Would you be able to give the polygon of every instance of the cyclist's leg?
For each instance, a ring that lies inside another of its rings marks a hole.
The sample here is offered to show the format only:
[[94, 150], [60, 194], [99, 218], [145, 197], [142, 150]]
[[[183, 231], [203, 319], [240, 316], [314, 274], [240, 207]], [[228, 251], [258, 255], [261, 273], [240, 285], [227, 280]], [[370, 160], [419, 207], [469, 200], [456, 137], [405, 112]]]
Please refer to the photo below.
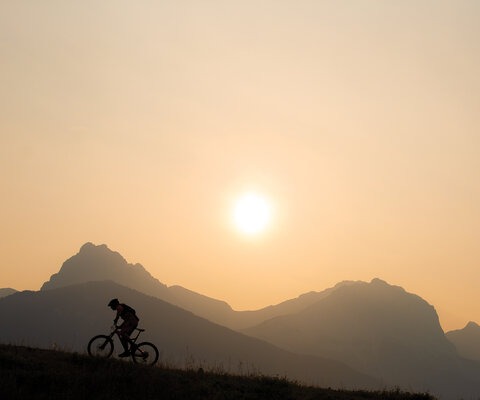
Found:
[[122, 345], [124, 349], [124, 353], [122, 353], [122, 356], [126, 356], [129, 355], [129, 338], [131, 334], [134, 330], [138, 324], [138, 322], [136, 321], [127, 320], [120, 326], [120, 330], [119, 337]]

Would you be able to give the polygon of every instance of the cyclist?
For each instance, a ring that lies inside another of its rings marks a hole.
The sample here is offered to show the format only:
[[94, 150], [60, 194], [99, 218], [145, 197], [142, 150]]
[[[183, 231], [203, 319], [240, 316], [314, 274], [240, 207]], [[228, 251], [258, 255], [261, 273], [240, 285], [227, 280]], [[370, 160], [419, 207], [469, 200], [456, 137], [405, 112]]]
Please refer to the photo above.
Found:
[[128, 357], [130, 353], [128, 346], [129, 341], [128, 341], [131, 334], [135, 329], [138, 325], [139, 319], [136, 315], [135, 310], [131, 307], [123, 303], [120, 303], [118, 299], [114, 298], [107, 304], [111, 309], [117, 311], [114, 321], [115, 326], [119, 318], [122, 318], [123, 322], [119, 327], [119, 335], [121, 343], [124, 349], [123, 353], [119, 354], [119, 357]]

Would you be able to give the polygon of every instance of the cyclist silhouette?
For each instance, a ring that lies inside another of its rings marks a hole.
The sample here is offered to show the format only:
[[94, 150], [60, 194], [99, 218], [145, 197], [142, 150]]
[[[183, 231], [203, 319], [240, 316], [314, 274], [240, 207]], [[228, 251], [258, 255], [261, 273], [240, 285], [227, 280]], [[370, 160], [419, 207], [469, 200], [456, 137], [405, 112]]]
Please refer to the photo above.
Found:
[[123, 303], [120, 303], [118, 299], [114, 298], [107, 304], [111, 309], [117, 312], [116, 316], [114, 320], [114, 324], [117, 325], [118, 320], [120, 317], [123, 321], [119, 328], [119, 337], [122, 345], [124, 349], [123, 353], [119, 354], [119, 357], [126, 357], [130, 356], [130, 353], [128, 345], [128, 340], [131, 334], [135, 329], [138, 325], [139, 319], [136, 315], [135, 310], [131, 307]]

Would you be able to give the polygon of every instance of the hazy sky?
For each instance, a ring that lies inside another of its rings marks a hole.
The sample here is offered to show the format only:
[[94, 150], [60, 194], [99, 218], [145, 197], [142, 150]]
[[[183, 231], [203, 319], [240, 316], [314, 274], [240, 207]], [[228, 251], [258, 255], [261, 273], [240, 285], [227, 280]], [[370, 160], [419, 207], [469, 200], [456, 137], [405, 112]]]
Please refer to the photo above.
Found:
[[[461, 328], [470, 320], [480, 323], [480, 1], [401, 0], [308, 0], [37, 1], [3, 0], [0, 4], [0, 255], [0, 287], [35, 290], [87, 241], [107, 245], [133, 263], [140, 263], [166, 285], [177, 284], [227, 302], [236, 309], [260, 308], [312, 290], [322, 290], [344, 280], [370, 280], [376, 276], [419, 295], [437, 308], [444, 329]], [[262, 194], [272, 205], [271, 224], [258, 236], [243, 235], [232, 224], [233, 204], [248, 190]]]

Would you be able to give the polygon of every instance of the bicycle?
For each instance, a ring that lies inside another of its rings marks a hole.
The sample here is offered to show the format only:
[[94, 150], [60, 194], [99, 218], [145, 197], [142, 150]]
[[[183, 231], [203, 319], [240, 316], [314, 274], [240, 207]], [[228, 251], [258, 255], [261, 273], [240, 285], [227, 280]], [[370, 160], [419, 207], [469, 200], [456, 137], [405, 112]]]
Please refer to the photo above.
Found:
[[[133, 362], [137, 364], [141, 364], [153, 366], [159, 358], [159, 354], [158, 350], [154, 344], [149, 342], [143, 342], [136, 344], [137, 340], [141, 333], [145, 331], [145, 329], [135, 328], [137, 332], [136, 336], [128, 338], [128, 341], [130, 345], [130, 352]], [[114, 346], [113, 336], [116, 335], [120, 338], [120, 331], [118, 326], [114, 325], [112, 328], [112, 332], [108, 335], [97, 335], [90, 339], [87, 348], [89, 355], [93, 357], [108, 358], [113, 354]]]

